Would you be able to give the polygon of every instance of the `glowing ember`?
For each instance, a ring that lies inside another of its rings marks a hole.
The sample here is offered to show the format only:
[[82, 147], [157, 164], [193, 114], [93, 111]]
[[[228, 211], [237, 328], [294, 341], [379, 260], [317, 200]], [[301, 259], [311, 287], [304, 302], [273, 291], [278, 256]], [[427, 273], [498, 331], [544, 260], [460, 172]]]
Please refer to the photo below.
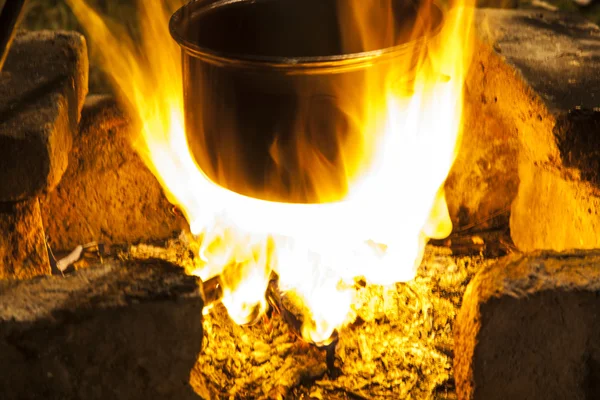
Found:
[[[110, 26], [81, 0], [68, 0], [76, 15], [89, 32], [106, 70], [140, 124], [140, 134], [134, 146], [162, 184], [170, 200], [184, 211], [192, 231], [201, 241], [202, 267], [192, 272], [205, 280], [220, 274], [224, 288], [224, 304], [233, 320], [240, 324], [249, 322], [266, 308], [265, 293], [272, 270], [278, 274], [281, 290], [294, 292], [304, 302], [306, 313], [302, 333], [307, 340], [322, 344], [340, 327], [351, 321], [355, 279], [362, 277], [368, 282], [385, 285], [412, 279], [421, 260], [427, 239], [446, 237], [452, 229], [444, 197], [443, 183], [453, 163], [460, 138], [463, 84], [469, 60], [472, 8], [457, 8], [448, 14], [441, 33], [426, 42], [427, 57], [417, 57], [415, 81], [398, 86], [391, 78], [398, 65], [390, 65], [388, 73], [367, 78], [367, 88], [388, 87], [385, 92], [367, 90], [368, 97], [336, 105], [360, 123], [362, 136], [341, 148], [347, 179], [344, 192], [320, 176], [318, 149], [311, 148], [309, 140], [297, 139], [298, 158], [314, 171], [309, 178], [323, 204], [280, 203], [247, 197], [225, 189], [209, 180], [199, 168], [189, 150], [183, 123], [183, 101], [180, 50], [168, 32], [168, 18], [181, 2], [173, 2], [165, 9], [162, 2], [139, 0], [141, 43], [135, 43], [117, 23]], [[368, 42], [372, 34], [369, 23], [374, 17], [366, 0], [348, 8], [358, 20], [361, 32], [341, 32], [345, 40]], [[281, 157], [282, 152], [275, 141], [272, 147], [273, 158]]]

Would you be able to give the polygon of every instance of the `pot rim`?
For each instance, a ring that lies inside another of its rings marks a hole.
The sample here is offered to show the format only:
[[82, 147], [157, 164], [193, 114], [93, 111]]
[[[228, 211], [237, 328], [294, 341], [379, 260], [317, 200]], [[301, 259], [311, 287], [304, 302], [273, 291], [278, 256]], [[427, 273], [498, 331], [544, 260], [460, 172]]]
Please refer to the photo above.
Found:
[[437, 24], [418, 38], [391, 47], [363, 52], [324, 56], [287, 57], [279, 56], [265, 56], [222, 52], [198, 45], [185, 38], [181, 31], [185, 20], [183, 14], [193, 7], [199, 10], [204, 11], [223, 6], [249, 0], [192, 0], [177, 10], [170, 19], [169, 28], [171, 36], [180, 46], [184, 52], [194, 57], [219, 66], [233, 66], [252, 69], [279, 69], [289, 73], [299, 72], [304, 73], [318, 73], [337, 72], [367, 67], [383, 57], [393, 58], [412, 50], [416, 46], [422, 46], [430, 39], [438, 35], [444, 25], [444, 12], [435, 1], [430, 2], [431, 12], [438, 14]]

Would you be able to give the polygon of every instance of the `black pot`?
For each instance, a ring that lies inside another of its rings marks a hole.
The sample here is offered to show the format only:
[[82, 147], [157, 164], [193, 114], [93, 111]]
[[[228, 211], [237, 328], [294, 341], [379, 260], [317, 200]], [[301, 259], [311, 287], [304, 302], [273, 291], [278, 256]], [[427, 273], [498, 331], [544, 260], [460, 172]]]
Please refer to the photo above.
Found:
[[[374, 6], [381, 6], [386, 0], [197, 0], [185, 5], [172, 16], [170, 23], [171, 35], [182, 47], [186, 136], [196, 162], [212, 180], [236, 192], [263, 199], [291, 202], [317, 202], [323, 200], [314, 184], [315, 171], [342, 195], [345, 189], [345, 173], [339, 147], [346, 139], [360, 136], [360, 117], [345, 105], [358, 104], [365, 98], [369, 76], [369, 93], [388, 82], [378, 82], [371, 77], [393, 73], [398, 82], [410, 82], [417, 60], [422, 60], [427, 39], [439, 32], [442, 20], [442, 11], [431, 2], [416, 3], [409, 0], [387, 0], [387, 14], [381, 14], [385, 21], [374, 21], [368, 45], [348, 38], [360, 30], [348, 13], [353, 1], [372, 1]], [[315, 150], [315, 162], [303, 155], [298, 143]], [[272, 153], [275, 139], [279, 150], [277, 154]]]

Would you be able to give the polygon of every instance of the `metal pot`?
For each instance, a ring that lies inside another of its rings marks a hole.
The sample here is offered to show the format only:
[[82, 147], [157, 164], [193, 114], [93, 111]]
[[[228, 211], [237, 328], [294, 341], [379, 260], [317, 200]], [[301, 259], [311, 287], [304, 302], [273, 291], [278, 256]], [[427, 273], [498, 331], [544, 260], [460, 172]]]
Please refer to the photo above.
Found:
[[[389, 0], [392, 7], [392, 31], [370, 26], [372, 32], [368, 45], [356, 40], [348, 41], [341, 33], [358, 31], [354, 18], [349, 17], [348, 8], [352, 1], [367, 0], [197, 0], [185, 5], [171, 17], [170, 32], [182, 48], [185, 119], [186, 132], [190, 148], [200, 168], [214, 181], [234, 191], [254, 197], [287, 202], [318, 202], [319, 197], [309, 179], [311, 164], [298, 159], [298, 149], [292, 149], [299, 135], [322, 156], [331, 169], [322, 173], [339, 177], [340, 193], [344, 188], [344, 171], [339, 155], [340, 138], [353, 136], [352, 130], [362, 128], [354, 123], [354, 115], [342, 105], [365, 99], [367, 78], [390, 72], [390, 62], [400, 67], [392, 69], [398, 81], [410, 81], [417, 58], [422, 56], [426, 40], [439, 31], [442, 20], [442, 10], [427, 0], [417, 4], [411, 0]], [[288, 153], [273, 155], [273, 144], [276, 139], [278, 148], [292, 147]], [[369, 91], [373, 90], [373, 79], [369, 78]]]

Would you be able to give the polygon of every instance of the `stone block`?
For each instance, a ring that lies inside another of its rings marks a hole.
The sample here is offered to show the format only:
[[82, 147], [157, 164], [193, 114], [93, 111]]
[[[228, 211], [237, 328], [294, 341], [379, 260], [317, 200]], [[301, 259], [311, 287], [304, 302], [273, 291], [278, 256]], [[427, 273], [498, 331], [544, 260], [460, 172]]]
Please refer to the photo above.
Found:
[[597, 78], [597, 72], [600, 67], [600, 60], [597, 55], [600, 38], [600, 29], [594, 24], [575, 13], [528, 10], [505, 10], [483, 9], [477, 11], [477, 24], [480, 37], [484, 40], [492, 42], [495, 52], [509, 65], [517, 71], [519, 75], [547, 109], [553, 112], [555, 116], [562, 115], [577, 107], [592, 109], [598, 106], [600, 89], [600, 82]]
[[[518, 175], [517, 161], [519, 147], [516, 132], [510, 123], [496, 117], [482, 99], [481, 95], [485, 89], [481, 87], [475, 89], [481, 96], [466, 96], [463, 113], [463, 136], [456, 160], [444, 185], [449, 211], [455, 231], [474, 226], [478, 229], [485, 229], [508, 225], [509, 212], [511, 204], [516, 195], [519, 182]], [[481, 75], [481, 70], [470, 74], [471, 81], [476, 79], [473, 75]]]
[[528, 255], [512, 255], [480, 270], [469, 284], [454, 326], [454, 373], [458, 398], [475, 400], [584, 399], [600, 399], [600, 321], [598, 317], [600, 310], [600, 251], [575, 251], [568, 253], [538, 252]]
[[518, 168], [522, 183], [512, 208], [511, 229], [514, 242], [524, 251], [531, 251], [535, 249], [548, 249], [558, 251], [570, 249], [587, 249], [600, 248], [600, 238], [598, 234], [600, 226], [600, 132], [600, 112], [592, 110], [584, 110], [574, 109], [557, 121], [554, 132], [560, 155], [560, 161], [553, 160], [545, 162], [522, 162]]
[[[597, 77], [600, 72], [600, 28], [577, 15], [544, 11], [483, 9], [476, 11], [476, 26], [480, 42], [471, 71], [466, 83], [468, 96], [482, 110], [478, 114], [490, 116], [500, 127], [491, 146], [500, 149], [496, 143], [503, 143], [511, 149], [500, 162], [509, 173], [501, 178], [501, 168], [492, 169], [490, 181], [505, 183], [506, 191], [499, 186], [487, 194], [504, 199], [504, 203], [511, 204], [510, 225], [512, 238], [516, 246], [525, 252], [537, 249], [563, 250], [573, 248], [587, 249], [599, 247], [600, 241], [593, 233], [600, 224], [598, 205], [600, 192], [598, 169], [600, 163], [600, 81]], [[479, 207], [499, 208], [501, 200], [495, 200], [498, 204], [485, 200], [478, 201], [476, 195], [471, 203]], [[476, 212], [467, 207], [465, 215], [476, 216]], [[470, 192], [475, 194], [480, 186], [475, 185]], [[469, 185], [458, 185], [459, 192]]]
[[76, 131], [80, 113], [88, 86], [88, 63], [86, 42], [83, 36], [73, 32], [51, 31], [20, 32], [16, 35], [0, 77], [0, 201], [16, 201], [37, 195], [56, 186], [66, 168], [73, 135]]
[[51, 273], [38, 198], [14, 203], [0, 203], [0, 279], [26, 279], [41, 275], [47, 275]]
[[167, 200], [159, 183], [137, 155], [131, 144], [132, 134], [130, 121], [111, 98], [106, 96], [90, 96], [86, 101], [82, 114], [79, 132], [74, 138], [73, 148], [69, 156], [69, 165], [61, 182], [56, 189], [41, 198], [41, 206], [45, 229], [53, 250], [69, 250], [80, 244], [96, 241], [108, 244], [158, 240], [170, 237], [188, 226], [184, 218]]
[[579, 171], [562, 168], [547, 164], [534, 164], [529, 166], [525, 165], [520, 168], [521, 178], [521, 186], [512, 207], [511, 224], [511, 235], [515, 244], [523, 251], [532, 251], [538, 249], [548, 249], [558, 251], [570, 249], [589, 249], [600, 248], [600, 191], [598, 187], [578, 177]]
[[125, 262], [107, 261], [102, 265], [85, 269], [64, 277], [58, 276], [19, 282], [0, 282], [0, 392], [5, 400], [51, 399], [180, 399], [184, 400], [201, 399], [193, 391], [189, 383], [189, 376], [200, 351], [203, 338], [202, 319], [203, 302], [199, 282], [195, 277], [185, 275], [182, 269], [163, 261], [149, 260], [144, 262]]
[[[508, 224], [511, 204], [517, 194], [519, 184], [518, 167], [519, 154], [522, 147], [520, 138], [538, 130], [551, 131], [552, 126], [549, 120], [540, 117], [549, 114], [542, 103], [524, 81], [514, 66], [493, 48], [493, 39], [489, 38], [487, 20], [506, 13], [519, 13], [515, 11], [490, 10], [475, 10], [475, 22], [478, 40], [475, 41], [472, 62], [465, 81], [465, 98], [463, 114], [463, 137], [454, 166], [451, 170], [445, 185], [446, 196], [451, 217], [456, 230], [475, 226], [482, 229]], [[552, 148], [550, 143], [540, 143], [540, 152], [545, 154]]]

